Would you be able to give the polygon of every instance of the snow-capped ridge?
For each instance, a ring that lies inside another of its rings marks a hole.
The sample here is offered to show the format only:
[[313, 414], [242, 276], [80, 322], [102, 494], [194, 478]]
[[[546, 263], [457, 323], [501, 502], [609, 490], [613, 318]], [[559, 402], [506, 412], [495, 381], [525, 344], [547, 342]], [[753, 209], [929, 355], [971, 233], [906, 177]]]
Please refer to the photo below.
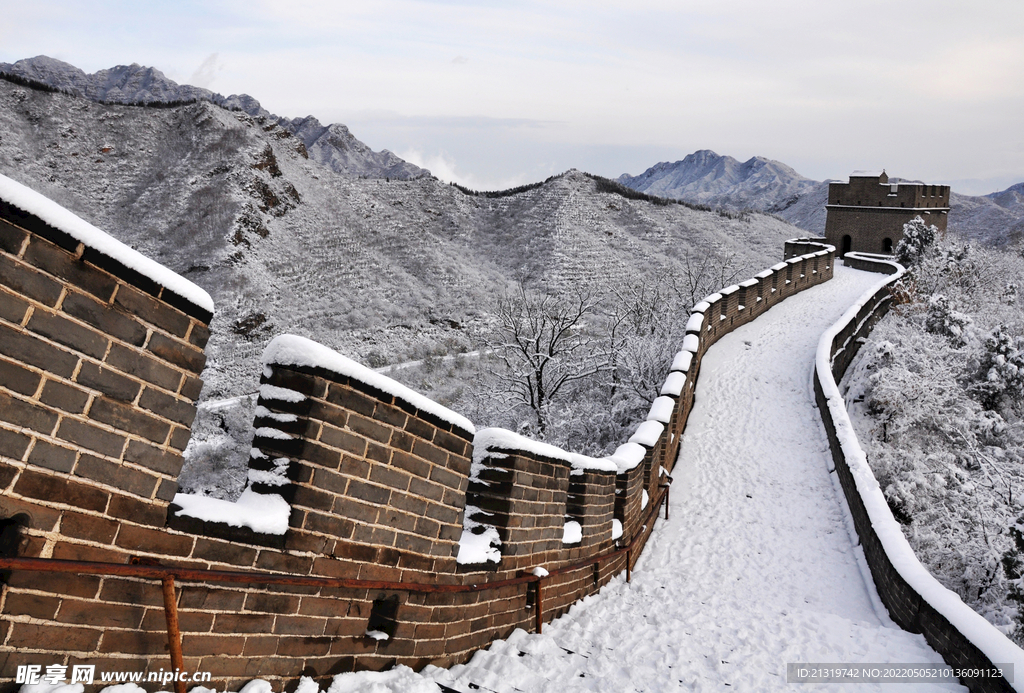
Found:
[[275, 123], [297, 135], [315, 160], [342, 174], [369, 177], [412, 179], [430, 176], [430, 172], [401, 159], [389, 151], [375, 152], [352, 135], [343, 124], [323, 126], [313, 117], [289, 119], [275, 115], [263, 108], [258, 100], [246, 94], [223, 95], [204, 88], [177, 84], [158, 69], [137, 64], [121, 65], [89, 74], [71, 64], [43, 55], [12, 63], [0, 63], [0, 73], [44, 85], [62, 92], [101, 103], [144, 105], [167, 105], [206, 100], [228, 110], [238, 111]]

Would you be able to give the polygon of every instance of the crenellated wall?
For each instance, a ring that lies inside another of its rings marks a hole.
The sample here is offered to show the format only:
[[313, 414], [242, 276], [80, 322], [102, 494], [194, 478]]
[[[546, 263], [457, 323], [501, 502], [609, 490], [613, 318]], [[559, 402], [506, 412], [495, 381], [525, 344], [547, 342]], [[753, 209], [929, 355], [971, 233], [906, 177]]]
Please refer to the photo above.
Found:
[[634, 562], [652, 530], [678, 453], [703, 355], [718, 338], [794, 293], [832, 278], [833, 248], [801, 240], [803, 253], [697, 304], [687, 323], [687, 335], [648, 418], [612, 456], [595, 460], [493, 428], [480, 431], [459, 415], [307, 339], [285, 335], [274, 339], [265, 354], [247, 489], [236, 503], [176, 495], [176, 481], [195, 408], [212, 305], [196, 288], [89, 228], [77, 238], [66, 231], [84, 228], [44, 205], [29, 204], [0, 185], [0, 399], [0, 505], [4, 556], [97, 562], [62, 575], [15, 566], [6, 579], [0, 616], [0, 682], [10, 690], [17, 665], [94, 664], [103, 671], [170, 669], [165, 604], [158, 575], [176, 575], [170, 603], [177, 613], [185, 671], [213, 671], [220, 689], [260, 676], [281, 687], [303, 675], [322, 677], [356, 669], [453, 664], [517, 627], [532, 629], [556, 617]]
[[[904, 267], [890, 260], [862, 253], [846, 253], [845, 262], [866, 270], [891, 275], [865, 294], [837, 323], [824, 333], [818, 346], [814, 379], [815, 396], [830, 445], [836, 473], [878, 594], [893, 620], [909, 632], [920, 633], [950, 666], [963, 673], [959, 680], [973, 692], [998, 693], [1024, 689], [1020, 684], [1013, 686], [1014, 672], [1024, 671], [1024, 653], [1002, 633], [937, 581], [918, 560], [893, 516], [860, 446], [838, 384], [877, 321], [888, 312], [893, 300], [891, 286], [904, 274]], [[998, 667], [1007, 673], [1002, 676], [991, 674]]]

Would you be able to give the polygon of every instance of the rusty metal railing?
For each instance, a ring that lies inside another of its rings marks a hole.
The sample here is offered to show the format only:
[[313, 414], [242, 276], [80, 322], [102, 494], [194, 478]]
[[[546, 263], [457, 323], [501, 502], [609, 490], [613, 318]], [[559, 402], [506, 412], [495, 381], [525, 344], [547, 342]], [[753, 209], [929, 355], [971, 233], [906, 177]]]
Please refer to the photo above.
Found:
[[[131, 577], [161, 581], [172, 668], [179, 672], [184, 670], [183, 655], [177, 609], [176, 581], [192, 582], [330, 587], [420, 593], [475, 593], [523, 584], [533, 584], [535, 589], [535, 629], [539, 634], [543, 627], [543, 584], [545, 580], [601, 563], [624, 554], [626, 558], [626, 579], [630, 582], [634, 555], [637, 545], [649, 535], [662, 504], [668, 520], [669, 484], [661, 484], [659, 494], [640, 524], [640, 529], [627, 545], [551, 571], [543, 576], [526, 573], [513, 578], [472, 584], [441, 584], [381, 581], [247, 571], [230, 571], [164, 566], [142, 562], [122, 564], [29, 557], [0, 557], [0, 570]], [[175, 680], [175, 693], [185, 693], [187, 682]]]

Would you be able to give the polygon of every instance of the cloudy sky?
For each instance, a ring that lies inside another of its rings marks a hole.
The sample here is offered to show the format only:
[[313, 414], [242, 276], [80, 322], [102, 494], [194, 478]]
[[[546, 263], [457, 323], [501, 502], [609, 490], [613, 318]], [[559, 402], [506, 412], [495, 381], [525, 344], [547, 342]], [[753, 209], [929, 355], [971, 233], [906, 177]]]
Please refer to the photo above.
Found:
[[203, 86], [224, 94], [249, 93], [274, 113], [343, 123], [374, 149], [387, 148], [443, 177], [478, 188], [501, 188], [538, 180], [573, 167], [615, 178], [705, 148], [743, 160], [756, 155], [778, 159], [814, 180], [845, 177], [851, 170], [884, 168], [893, 176], [953, 184], [958, 191], [979, 195], [1024, 180], [1024, 3], [1019, 0], [862, 0], [855, 2], [779, 0], [523, 2], [431, 1], [219, 0], [160, 2], [0, 0], [0, 63], [45, 54], [71, 63], [89, 72], [131, 62], [154, 66], [176, 81]]

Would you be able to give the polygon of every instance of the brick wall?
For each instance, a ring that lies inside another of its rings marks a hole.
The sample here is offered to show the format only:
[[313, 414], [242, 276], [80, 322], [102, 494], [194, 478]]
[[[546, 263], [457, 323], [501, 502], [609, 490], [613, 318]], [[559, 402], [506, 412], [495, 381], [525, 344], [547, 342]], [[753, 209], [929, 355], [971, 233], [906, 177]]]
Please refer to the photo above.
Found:
[[[187, 555], [196, 539], [168, 535], [164, 528], [200, 390], [210, 313], [105, 254], [12, 205], [0, 201], [0, 518], [8, 535], [17, 537], [6, 549], [21, 556], [125, 563], [135, 556]], [[101, 658], [137, 647], [137, 631], [153, 621], [152, 587], [122, 580], [14, 572], [5, 581], [0, 632], [2, 677], [10, 677], [15, 664], [58, 663], [63, 659]]]
[[[947, 228], [950, 186], [899, 183], [893, 187], [888, 184], [888, 179], [884, 174], [880, 177], [851, 177], [848, 183], [829, 183], [825, 237], [828, 243], [834, 245], [843, 254], [848, 251], [871, 253], [890, 253], [903, 237], [903, 226], [917, 216], [944, 232]], [[851, 240], [847, 249], [843, 241], [847, 235]]]
[[[362, 370], [270, 359], [262, 379], [248, 491], [282, 497], [290, 509], [287, 532], [275, 535], [198, 519], [170, 508], [199, 390], [209, 312], [18, 211], [0, 207], [0, 371], [0, 518], [18, 556], [161, 565], [181, 570], [246, 570], [307, 579], [304, 584], [223, 583], [180, 579], [176, 596], [186, 669], [215, 672], [218, 688], [232, 688], [261, 676], [279, 687], [303, 674], [320, 679], [356, 669], [453, 664], [517, 627], [532, 629], [537, 619], [537, 584], [521, 581], [525, 571], [542, 566], [553, 573], [543, 581], [543, 621], [552, 620], [634, 562], [652, 529], [662, 484], [674, 465], [703, 353], [717, 338], [795, 292], [831, 278], [832, 249], [792, 259], [694, 307], [705, 319], [689, 334], [662, 390], [661, 409], [609, 465], [587, 463], [559, 450], [539, 451], [532, 443], [476, 446], [472, 425], [388, 381], [361, 376]], [[15, 571], [8, 576], [0, 609], [0, 683], [10, 690], [16, 665], [93, 663], [101, 670], [169, 670], [161, 587], [153, 579]], [[467, 504], [487, 513], [501, 540], [501, 562], [470, 565], [457, 563]], [[576, 565], [633, 542], [636, 550], [580, 567]], [[581, 541], [562, 541], [567, 520], [581, 524]], [[414, 585], [443, 585], [454, 591], [422, 594]], [[472, 592], [474, 585], [513, 580], [501, 588]], [[384, 630], [387, 641], [366, 637], [367, 630]], [[613, 539], [613, 518], [622, 522], [622, 536]]]
[[[828, 437], [837, 473], [878, 594], [894, 621], [907, 631], [923, 634], [928, 643], [952, 666], [964, 668], [991, 669], [994, 661], [1003, 664], [1021, 660], [1019, 649], [971, 609], [954, 598], [958, 605], [955, 614], [933, 606], [896, 567], [894, 560], [906, 567], [916, 565], [918, 578], [925, 575], [927, 593], [934, 595], [944, 591], [916, 560], [909, 546], [905, 546], [901, 555], [891, 556], [876, 529], [879, 523], [896, 524], [891, 515], [880, 517], [870, 513], [851, 467], [850, 459], [862, 454], [841, 443], [837, 430], [838, 423], [833, 408], [843, 407], [842, 398], [835, 389], [865, 339], [879, 319], [889, 310], [891, 299], [888, 283], [870, 297], [851, 319], [839, 326], [829, 344], [830, 372], [815, 371], [814, 383], [816, 399]], [[1006, 692], [1016, 690], [1006, 679], [1000, 678], [964, 678], [960, 681], [973, 692]], [[984, 652], [952, 622], [954, 620], [969, 627], [971, 633], [981, 633], [985, 643], [997, 642], [999, 652], [992, 656]], [[863, 258], [857, 261], [863, 268], [894, 275], [899, 268], [893, 263]], [[870, 474], [870, 470], [861, 470], [860, 474]], [[826, 387], [834, 393], [826, 396]], [[819, 367], [824, 355], [819, 354]]]

